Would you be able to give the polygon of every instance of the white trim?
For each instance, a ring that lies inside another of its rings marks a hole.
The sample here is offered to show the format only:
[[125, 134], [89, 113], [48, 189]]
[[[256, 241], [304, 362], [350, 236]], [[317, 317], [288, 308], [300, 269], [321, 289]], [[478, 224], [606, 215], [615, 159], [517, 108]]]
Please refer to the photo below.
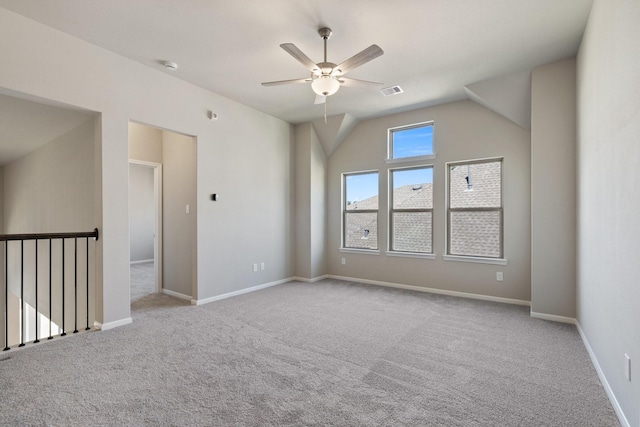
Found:
[[473, 263], [491, 264], [500, 265], [508, 265], [508, 259], [498, 258], [474, 257], [472, 256], [447, 255], [442, 255], [443, 260], [448, 261], [464, 262]]
[[424, 253], [410, 252], [390, 251], [386, 251], [386, 256], [393, 257], [417, 258], [426, 259], [436, 259], [436, 255], [432, 253]]
[[329, 275], [328, 277], [332, 279], [375, 285], [380, 286], [404, 289], [423, 292], [459, 297], [511, 304], [515, 305], [530, 306], [530, 301], [521, 300], [485, 295], [454, 291], [432, 288], [410, 285], [392, 283], [372, 280], [355, 278], [342, 276]]
[[415, 156], [411, 157], [395, 158], [389, 158], [385, 159], [386, 164], [396, 164], [400, 163], [419, 162], [427, 160], [432, 160], [436, 158], [436, 154], [429, 154], [431, 155]]
[[162, 293], [167, 295], [173, 297], [183, 300], [190, 301], [192, 300], [192, 297], [184, 294], [173, 291], [166, 289], [162, 289]]
[[284, 279], [259, 285], [244, 289], [220, 295], [202, 299], [196, 300], [191, 298], [191, 305], [201, 305], [225, 299], [256, 291], [278, 285], [290, 282], [294, 279], [291, 278]]
[[104, 323], [104, 324], [96, 321], [94, 322], [94, 326], [98, 329], [102, 331], [104, 331], [118, 327], [130, 324], [132, 323], [132, 319], [133, 318], [130, 317], [126, 318], [115, 321]]
[[600, 365], [595, 354], [588, 341], [587, 338], [578, 321], [576, 321], [577, 330], [589, 355], [603, 387], [607, 395], [620, 422], [623, 427], [631, 427], [631, 425], [627, 419], [619, 403], [616, 398], [614, 393], [606, 378], [605, 374]]
[[364, 254], [369, 255], [380, 255], [380, 250], [366, 249], [345, 248], [338, 248], [339, 252], [344, 253]]
[[574, 325], [578, 324], [575, 318], [568, 317], [537, 312], [531, 311], [530, 313], [530, 317], [538, 319], [570, 324]]
[[130, 261], [130, 263], [131, 265], [138, 264], [154, 262], [154, 259], [146, 259], [148, 260], [144, 260]]
[[329, 278], [329, 275], [324, 274], [326, 275], [324, 275], [309, 279], [309, 278], [297, 277], [293, 277], [289, 280], [294, 281], [298, 281], [308, 283], [315, 283], [315, 282]]

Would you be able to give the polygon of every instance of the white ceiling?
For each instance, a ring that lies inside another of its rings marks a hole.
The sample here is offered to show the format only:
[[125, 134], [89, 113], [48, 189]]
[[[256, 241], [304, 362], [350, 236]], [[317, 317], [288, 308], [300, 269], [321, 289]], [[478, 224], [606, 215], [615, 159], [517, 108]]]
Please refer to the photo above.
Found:
[[268, 0], [118, 0], [98, 1], [76, 0], [45, 1], [39, 0], [0, 0], [0, 6], [165, 72], [159, 62], [170, 59], [180, 65], [174, 76], [293, 123], [311, 121], [323, 115], [323, 105], [313, 105], [314, 95], [307, 84], [263, 88], [260, 82], [308, 77], [308, 71], [278, 46], [283, 43], [293, 43], [315, 61], [322, 60], [322, 42], [316, 31], [320, 26], [329, 26], [333, 30], [328, 49], [328, 61], [339, 63], [375, 42], [385, 51], [384, 55], [349, 73], [349, 77], [382, 82], [385, 86], [400, 85], [405, 93], [385, 98], [378, 91], [344, 87], [328, 100], [328, 114], [347, 114], [360, 119], [466, 98], [464, 86], [576, 55], [593, 0]]

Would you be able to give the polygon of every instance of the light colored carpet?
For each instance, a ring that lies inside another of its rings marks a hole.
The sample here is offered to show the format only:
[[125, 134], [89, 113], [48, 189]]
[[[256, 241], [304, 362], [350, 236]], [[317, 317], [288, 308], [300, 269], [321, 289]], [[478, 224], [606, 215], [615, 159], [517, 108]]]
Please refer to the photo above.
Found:
[[131, 302], [133, 303], [151, 294], [156, 292], [154, 262], [145, 262], [147, 263], [131, 264], [130, 267], [130, 278]]
[[34, 346], [9, 354], [0, 364], [0, 425], [113, 426], [403, 426], [614, 426], [619, 424], [574, 326], [530, 319], [528, 308], [327, 280], [311, 284], [295, 282], [197, 307], [164, 295], [154, 294], [134, 302], [133, 324], [103, 332], [89, 333]]

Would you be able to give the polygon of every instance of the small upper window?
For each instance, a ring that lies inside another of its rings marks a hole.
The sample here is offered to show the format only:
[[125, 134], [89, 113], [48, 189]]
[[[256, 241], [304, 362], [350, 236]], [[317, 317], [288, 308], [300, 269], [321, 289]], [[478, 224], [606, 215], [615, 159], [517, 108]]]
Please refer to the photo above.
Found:
[[417, 124], [389, 129], [388, 139], [389, 141], [388, 160], [399, 159], [407, 159], [416, 157], [421, 158], [434, 158], [434, 128], [433, 121]]

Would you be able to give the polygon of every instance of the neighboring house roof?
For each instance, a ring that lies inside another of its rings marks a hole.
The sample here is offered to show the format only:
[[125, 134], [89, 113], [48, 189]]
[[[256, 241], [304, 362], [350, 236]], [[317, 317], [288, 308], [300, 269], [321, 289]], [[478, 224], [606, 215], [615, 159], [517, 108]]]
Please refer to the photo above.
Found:
[[[501, 167], [499, 162], [454, 166], [450, 172], [450, 191], [451, 207], [457, 208], [501, 207]], [[452, 212], [451, 221], [450, 252], [454, 254], [474, 255], [496, 257], [500, 257], [501, 215], [499, 211], [480, 212], [476, 211]], [[395, 212], [393, 219], [393, 250], [404, 251], [432, 252], [432, 212]], [[378, 214], [357, 211], [378, 210], [380, 197], [376, 196], [350, 203], [346, 208], [346, 236], [345, 246], [351, 248], [378, 249]], [[394, 209], [433, 209], [433, 183], [402, 186], [394, 189], [393, 196]]]

